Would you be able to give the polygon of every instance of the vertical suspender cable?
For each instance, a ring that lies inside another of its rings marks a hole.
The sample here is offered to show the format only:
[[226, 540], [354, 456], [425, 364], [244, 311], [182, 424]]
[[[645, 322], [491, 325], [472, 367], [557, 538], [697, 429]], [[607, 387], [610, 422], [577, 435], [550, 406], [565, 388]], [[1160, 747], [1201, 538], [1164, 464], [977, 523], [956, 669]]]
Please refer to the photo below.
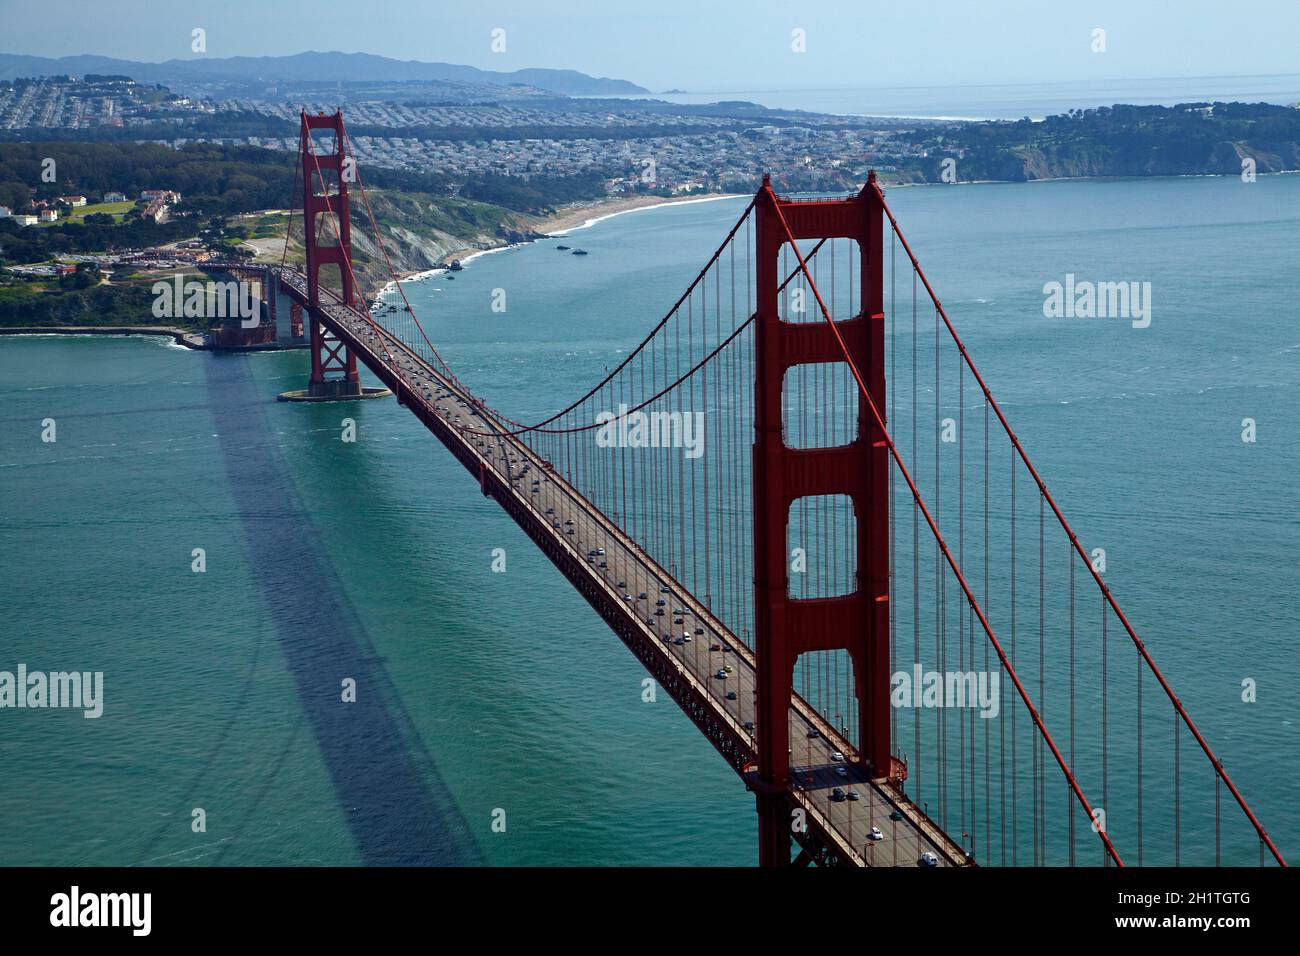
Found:
[[[1012, 667], [1016, 666], [1017, 632], [1016, 569], [1016, 470], [1014, 449], [1011, 449], [1010, 502], [1010, 635]], [[1016, 734], [1016, 708], [1011, 710], [1011, 776], [1012, 866], [1018, 866], [1018, 833], [1020, 821], [1018, 813], [1018, 786], [1017, 763], [1018, 740]]]
[[[897, 640], [896, 572], [896, 550], [897, 544], [895, 502], [895, 470], [891, 467], [888, 471], [889, 521], [889, 592], [890, 665], [891, 673], [898, 669]], [[897, 323], [896, 300], [896, 239], [891, 229], [890, 236], [890, 289], [889, 312], [890, 348], [890, 375], [889, 379], [890, 421], [891, 428], [897, 425], [897, 382], [896, 373]], [[891, 744], [894, 749], [894, 755], [898, 755], [898, 708], [890, 706], [891, 730]]]
[[[940, 320], [936, 309], [935, 314], [934, 352], [935, 362], [934, 428], [935, 474], [934, 484], [935, 490], [934, 517], [937, 523], [941, 519], [940, 420]], [[947, 790], [946, 753], [946, 710], [945, 701], [941, 700], [936, 719], [936, 751], [938, 815], [946, 830]], [[935, 666], [940, 674], [946, 674], [944, 627], [946, 614], [943, 599], [943, 580], [942, 557], [936, 538], [935, 547], [935, 583], [936, 615], [935, 622], [936, 656]]]
[[1180, 755], [1179, 749], [1180, 739], [1180, 724], [1179, 715], [1175, 712], [1174, 719], [1174, 788], [1174, 863], [1175, 867], [1180, 866]]
[[[913, 501], [913, 537], [912, 546], [913, 568], [913, 621], [914, 643], [914, 666], [920, 666], [919, 567], [919, 513], [917, 505]], [[912, 444], [914, 460], [919, 458], [917, 454], [917, 373], [916, 368], [917, 346], [917, 274], [913, 269], [912, 298], [912, 346], [911, 350], [912, 370]], [[915, 754], [913, 760], [915, 764], [914, 775], [917, 801], [922, 799], [922, 754], [920, 720], [920, 708], [913, 706]]]
[[[958, 419], [957, 446], [958, 472], [958, 537], [959, 567], [964, 565], [964, 368], [958, 361], [958, 397], [957, 401]], [[966, 808], [966, 722], [958, 716], [959, 744], [958, 774], [959, 778], [960, 804], [959, 825], [963, 829], [967, 826]], [[965, 653], [965, 624], [970, 612], [968, 607], [963, 615], [958, 609], [958, 671], [965, 673], [967, 668]], [[973, 734], [973, 719], [974, 709], [968, 700], [969, 715]], [[973, 658], [969, 663], [970, 671], [974, 670]], [[970, 831], [973, 835], [974, 828], [972, 820]], [[973, 749], [973, 736], [970, 744]]]
[[1136, 792], [1137, 806], [1136, 810], [1138, 867], [1143, 866], [1143, 802], [1142, 761], [1143, 753], [1142, 728], [1143, 709], [1142, 705], [1143, 661], [1139, 654], [1137, 665], [1136, 710], [1137, 715], [1136, 754]]
[[[1033, 770], [1032, 778], [1033, 792], [1034, 842], [1034, 860], [1035, 866], [1046, 864], [1041, 842], [1045, 825], [1041, 803], [1042, 767], [1040, 762], [1041, 750], [1041, 736], [1035, 735], [1032, 748]], [[1040, 493], [1039, 498], [1039, 646], [1038, 653], [1039, 675], [1039, 712], [1045, 715], [1044, 688], [1044, 503]]]
[[[1102, 781], [1102, 808], [1105, 815], [1104, 819], [1108, 826], [1110, 807], [1108, 796], [1108, 654], [1107, 627], [1107, 606], [1103, 598], [1101, 605], [1102, 612], [1101, 645], [1101, 755]], [[1108, 857], [1104, 857], [1103, 864], [1108, 867], [1110, 862]]]
[[[1075, 702], [1075, 553], [1071, 550], [1069, 554], [1069, 590], [1070, 600], [1069, 623], [1069, 709], [1070, 765], [1073, 769], [1076, 765]], [[1069, 807], [1069, 864], [1072, 868], [1075, 864], [1075, 809], [1072, 801]]]
[[[990, 591], [989, 569], [990, 563], [989, 520], [989, 404], [986, 396], [984, 404], [984, 527], [983, 532], [984, 554], [984, 607], [989, 609]], [[990, 729], [987, 719], [984, 723], [984, 778], [985, 829], [986, 833], [985, 848], [991, 859], [991, 802]], [[983, 660], [984, 673], [989, 673], [989, 647], [985, 641]], [[1004, 696], [1001, 679], [999, 685], [999, 713], [1001, 713]], [[1004, 854], [1001, 862], [1005, 864]]]

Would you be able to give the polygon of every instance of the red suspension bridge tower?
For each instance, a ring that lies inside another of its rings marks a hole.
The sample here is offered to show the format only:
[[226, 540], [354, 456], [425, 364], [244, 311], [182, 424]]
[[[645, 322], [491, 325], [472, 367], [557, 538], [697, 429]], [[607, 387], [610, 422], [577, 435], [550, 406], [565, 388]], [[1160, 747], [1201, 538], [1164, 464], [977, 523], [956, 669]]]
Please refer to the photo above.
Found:
[[[315, 399], [361, 397], [362, 391], [355, 356], [346, 345], [327, 333], [318, 316], [322, 304], [320, 294], [320, 270], [322, 265], [335, 265], [339, 272], [342, 303], [348, 307], [356, 304], [351, 256], [348, 184], [352, 160], [345, 156], [346, 143], [342, 110], [332, 115], [302, 113], [300, 129], [303, 194], [304, 234], [309, 305], [311, 368], [308, 396]], [[316, 153], [313, 130], [330, 130], [333, 134], [333, 152]], [[322, 221], [321, 217], [333, 217], [333, 224]], [[321, 241], [332, 236], [336, 241]], [[318, 182], [322, 192], [315, 191]]]
[[[855, 365], [862, 370], [877, 408], [885, 408], [883, 277], [883, 208], [872, 178], [857, 196], [846, 200], [792, 201], [777, 197], [766, 177], [755, 208], [757, 287], [754, 476], [755, 617], [758, 670], [758, 795], [760, 864], [782, 866], [790, 862], [791, 839], [789, 715], [795, 662], [804, 653], [845, 649], [851, 656], [859, 716], [857, 761], [871, 779], [896, 775], [891, 751], [889, 697], [889, 612], [888, 453], [883, 434], [872, 420], [865, 397], [859, 397], [856, 435], [849, 444], [830, 448], [793, 448], [785, 443], [782, 394], [787, 371], [802, 364], [842, 363], [845, 355], [829, 323], [791, 323], [780, 316], [780, 255], [786, 240], [846, 238], [858, 243], [861, 311], [848, 318], [835, 317], [837, 330]], [[800, 497], [845, 495], [852, 503], [856, 519], [857, 582], [854, 592], [836, 597], [797, 599], [790, 597], [788, 530], [791, 507]]]

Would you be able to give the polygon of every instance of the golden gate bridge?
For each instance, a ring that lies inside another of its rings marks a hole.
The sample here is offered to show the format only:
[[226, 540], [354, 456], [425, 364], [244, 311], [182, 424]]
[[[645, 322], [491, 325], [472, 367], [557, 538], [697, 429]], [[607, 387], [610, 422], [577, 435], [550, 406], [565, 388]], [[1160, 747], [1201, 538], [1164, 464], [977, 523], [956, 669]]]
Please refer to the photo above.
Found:
[[[767, 178], [708, 261], [642, 340], [605, 378], [539, 422], [521, 422], [490, 406], [457, 377], [429, 339], [393, 268], [339, 113], [301, 115], [300, 154], [305, 271], [281, 264], [272, 271], [310, 323], [312, 399], [346, 399], [361, 395], [358, 360], [447, 448], [568, 579], [755, 793], [762, 865], [963, 866], [1163, 865], [1286, 862], [1152, 657], [1018, 439], [904, 237], [873, 173], [856, 197], [809, 199], [779, 197]], [[359, 300], [351, 250], [349, 183], [356, 183], [368, 223], [404, 309], [375, 315]], [[686, 454], [673, 439], [694, 420], [708, 423], [706, 440]]]

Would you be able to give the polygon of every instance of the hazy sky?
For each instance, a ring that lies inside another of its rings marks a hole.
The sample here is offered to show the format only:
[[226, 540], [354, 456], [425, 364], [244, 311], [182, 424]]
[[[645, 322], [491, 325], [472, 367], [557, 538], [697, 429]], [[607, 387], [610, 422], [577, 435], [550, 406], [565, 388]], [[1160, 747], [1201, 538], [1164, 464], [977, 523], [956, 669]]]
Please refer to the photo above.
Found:
[[[90, 52], [149, 62], [189, 57], [192, 28], [207, 30], [207, 56], [288, 54], [310, 49], [370, 52], [404, 59], [437, 60], [505, 70], [542, 65], [628, 79], [657, 91], [672, 87], [704, 92], [1053, 82], [1091, 79], [1292, 73], [1300, 71], [1300, 0], [1256, 0], [1238, 5], [1217, 0], [968, 0], [910, 0], [800, 3], [769, 0], [597, 0], [536, 0], [478, 3], [405, 0], [205, 0], [0, 0], [0, 52], [55, 56]], [[506, 52], [491, 52], [491, 30], [505, 29]], [[806, 31], [806, 53], [792, 52], [792, 29]], [[1094, 28], [1106, 30], [1106, 52], [1091, 52]]]

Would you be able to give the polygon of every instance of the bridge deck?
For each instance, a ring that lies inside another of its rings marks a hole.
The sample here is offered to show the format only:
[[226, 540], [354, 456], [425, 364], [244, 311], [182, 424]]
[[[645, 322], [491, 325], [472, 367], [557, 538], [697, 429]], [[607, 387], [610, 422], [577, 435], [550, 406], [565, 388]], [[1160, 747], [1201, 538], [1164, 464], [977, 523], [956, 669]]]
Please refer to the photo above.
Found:
[[[663, 568], [523, 443], [482, 412], [473, 398], [365, 313], [336, 302], [321, 309], [321, 322], [351, 349], [454, 454], [587, 598], [749, 785], [755, 782], [755, 661], [751, 651]], [[942, 866], [964, 864], [962, 849], [888, 780], [870, 780], [854, 762], [849, 743], [802, 699], [796, 697], [789, 714], [792, 757], [791, 806], [804, 810], [809, 833], [794, 836], [816, 859], [850, 865], [916, 866], [923, 851], [933, 852]], [[306, 278], [300, 272], [280, 269], [285, 289], [306, 306]], [[402, 369], [400, 380], [385, 358], [386, 354]], [[494, 436], [477, 435], [467, 429], [496, 432]], [[835, 788], [845, 792], [845, 799], [832, 799]], [[869, 839], [873, 827], [882, 832], [878, 840]]]

